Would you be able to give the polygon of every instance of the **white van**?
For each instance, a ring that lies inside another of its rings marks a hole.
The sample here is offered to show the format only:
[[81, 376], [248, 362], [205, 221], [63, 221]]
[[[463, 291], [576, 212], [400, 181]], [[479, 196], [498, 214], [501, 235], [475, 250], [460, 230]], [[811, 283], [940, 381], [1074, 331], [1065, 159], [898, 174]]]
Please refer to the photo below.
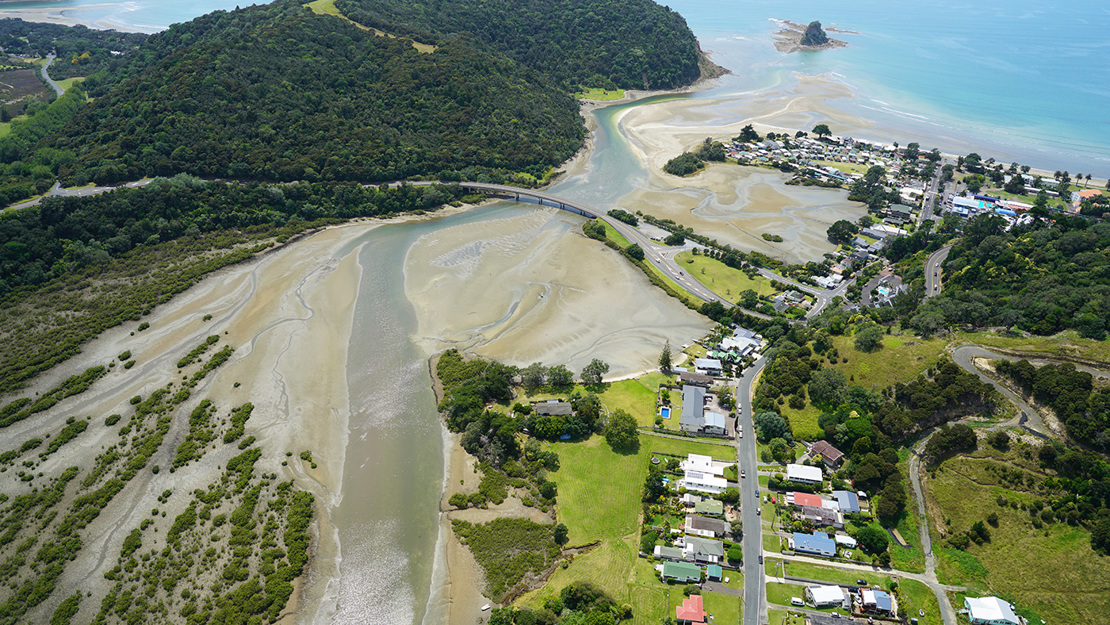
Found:
[[790, 601], [792, 606], [805, 606], [804, 601], [800, 598], [796, 597], [792, 597]]

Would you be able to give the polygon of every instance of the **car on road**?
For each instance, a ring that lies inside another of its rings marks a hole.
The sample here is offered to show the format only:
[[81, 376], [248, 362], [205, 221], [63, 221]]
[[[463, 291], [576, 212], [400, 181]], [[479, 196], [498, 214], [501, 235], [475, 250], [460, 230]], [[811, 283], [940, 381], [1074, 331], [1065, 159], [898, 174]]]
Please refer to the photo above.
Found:
[[746, 478], [746, 471], [742, 469], [741, 472], [741, 478]]
[[761, 554], [758, 559], [760, 565], [764, 564], [763, 563], [763, 557]]
[[757, 516], [760, 516], [761, 514], [761, 508], [757, 507], [756, 512]]

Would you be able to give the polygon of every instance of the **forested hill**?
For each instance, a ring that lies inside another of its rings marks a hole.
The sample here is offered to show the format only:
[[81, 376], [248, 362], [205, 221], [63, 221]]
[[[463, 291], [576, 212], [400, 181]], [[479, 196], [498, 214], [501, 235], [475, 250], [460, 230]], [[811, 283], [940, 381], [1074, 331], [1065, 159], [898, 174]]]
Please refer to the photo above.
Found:
[[578, 86], [664, 89], [688, 85], [699, 77], [699, 45], [681, 15], [650, 0], [487, 0], [480, 1], [438, 0], [338, 0], [337, 5], [348, 17], [363, 24], [392, 32], [407, 32], [420, 37], [437, 39], [461, 33], [470, 33], [521, 63], [536, 68], [572, 90]]
[[431, 54], [417, 52], [407, 40], [380, 36], [333, 16], [319, 16], [296, 3], [277, 3], [268, 6], [213, 13], [150, 38], [137, 54], [121, 63], [118, 74], [133, 76], [121, 83], [102, 75], [88, 87], [94, 98], [58, 134], [43, 143], [77, 156], [76, 161], [59, 169], [66, 182], [113, 182], [183, 172], [199, 175], [276, 180], [341, 180], [380, 181], [477, 169], [539, 172], [568, 158], [580, 145], [585, 131], [574, 101], [541, 74], [488, 51], [463, 36], [444, 42]]

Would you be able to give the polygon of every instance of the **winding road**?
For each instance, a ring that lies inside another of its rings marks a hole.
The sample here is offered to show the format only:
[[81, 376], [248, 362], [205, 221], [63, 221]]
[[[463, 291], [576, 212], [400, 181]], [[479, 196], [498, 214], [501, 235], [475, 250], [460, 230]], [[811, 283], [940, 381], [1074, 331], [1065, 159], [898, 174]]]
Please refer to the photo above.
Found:
[[55, 54], [51, 53], [46, 57], [46, 61], [41, 69], [41, 76], [48, 86], [52, 88], [56, 93], [57, 97], [61, 97], [64, 93], [64, 89], [48, 75], [48, 69], [55, 59]]
[[931, 297], [940, 294], [942, 285], [942, 264], [947, 257], [953, 245], [949, 244], [939, 249], [928, 257], [924, 266], [925, 276], [925, 297]]

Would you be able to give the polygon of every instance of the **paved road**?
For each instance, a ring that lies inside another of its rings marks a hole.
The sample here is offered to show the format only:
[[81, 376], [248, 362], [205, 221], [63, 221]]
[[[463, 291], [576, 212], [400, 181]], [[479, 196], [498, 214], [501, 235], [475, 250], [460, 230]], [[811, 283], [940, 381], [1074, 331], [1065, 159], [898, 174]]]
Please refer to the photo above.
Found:
[[833, 289], [825, 289], [806, 285], [780, 275], [766, 268], [760, 268], [759, 273], [767, 278], [779, 281], [790, 286], [795, 289], [813, 296], [815, 300], [814, 304], [806, 314], [806, 318], [811, 318], [819, 314], [828, 306], [835, 297], [839, 296], [843, 298], [847, 288], [853, 281], [849, 280], [844, 281]]
[[49, 67], [55, 59], [55, 55], [52, 53], [46, 57], [46, 61], [41, 69], [41, 75], [44, 81], [55, 91], [57, 96], [61, 97], [65, 92], [59, 84], [49, 77], [48, 72]]
[[759, 561], [762, 554], [762, 533], [761, 518], [756, 512], [759, 508], [756, 438], [754, 433], [752, 403], [753, 386], [763, 368], [767, 363], [764, 357], [745, 370], [738, 381], [735, 395], [737, 402], [737, 427], [743, 427], [744, 437], [736, 439], [737, 459], [740, 468], [747, 470], [751, 477], [740, 479], [741, 517], [744, 529], [743, 545], [743, 571], [745, 576], [743, 625], [761, 625], [767, 623], [767, 617], [763, 566]]
[[998, 353], [981, 347], [970, 345], [956, 347], [952, 351], [952, 358], [955, 363], [966, 371], [975, 375], [982, 381], [992, 386], [1006, 399], [1018, 408], [1019, 414], [1013, 418], [994, 427], [997, 428], [1023, 426], [1045, 436], [1052, 436], [1053, 434], [1044, 423], [1038, 411], [1009, 389], [995, 381], [977, 368], [972, 361], [977, 358], [1016, 361], [1022, 358]]
[[942, 286], [942, 265], [952, 248], [952, 243], [939, 249], [928, 257], [924, 266], [926, 280], [925, 289], [925, 297], [930, 297], [940, 294]]
[[59, 183], [55, 183], [48, 192], [39, 198], [11, 205], [4, 209], [0, 210], [0, 212], [18, 210], [40, 204], [43, 198], [56, 196], [61, 197], [88, 197], [124, 188], [137, 188], [145, 186], [154, 179], [144, 179], [115, 186], [103, 186], [81, 187], [69, 189], [62, 188]]
[[916, 226], [920, 227], [923, 222], [927, 220], [933, 219], [933, 211], [934, 199], [937, 195], [941, 171], [946, 161], [942, 158], [938, 163], [933, 176], [929, 183], [925, 193], [923, 207], [919, 214], [919, 219]]

